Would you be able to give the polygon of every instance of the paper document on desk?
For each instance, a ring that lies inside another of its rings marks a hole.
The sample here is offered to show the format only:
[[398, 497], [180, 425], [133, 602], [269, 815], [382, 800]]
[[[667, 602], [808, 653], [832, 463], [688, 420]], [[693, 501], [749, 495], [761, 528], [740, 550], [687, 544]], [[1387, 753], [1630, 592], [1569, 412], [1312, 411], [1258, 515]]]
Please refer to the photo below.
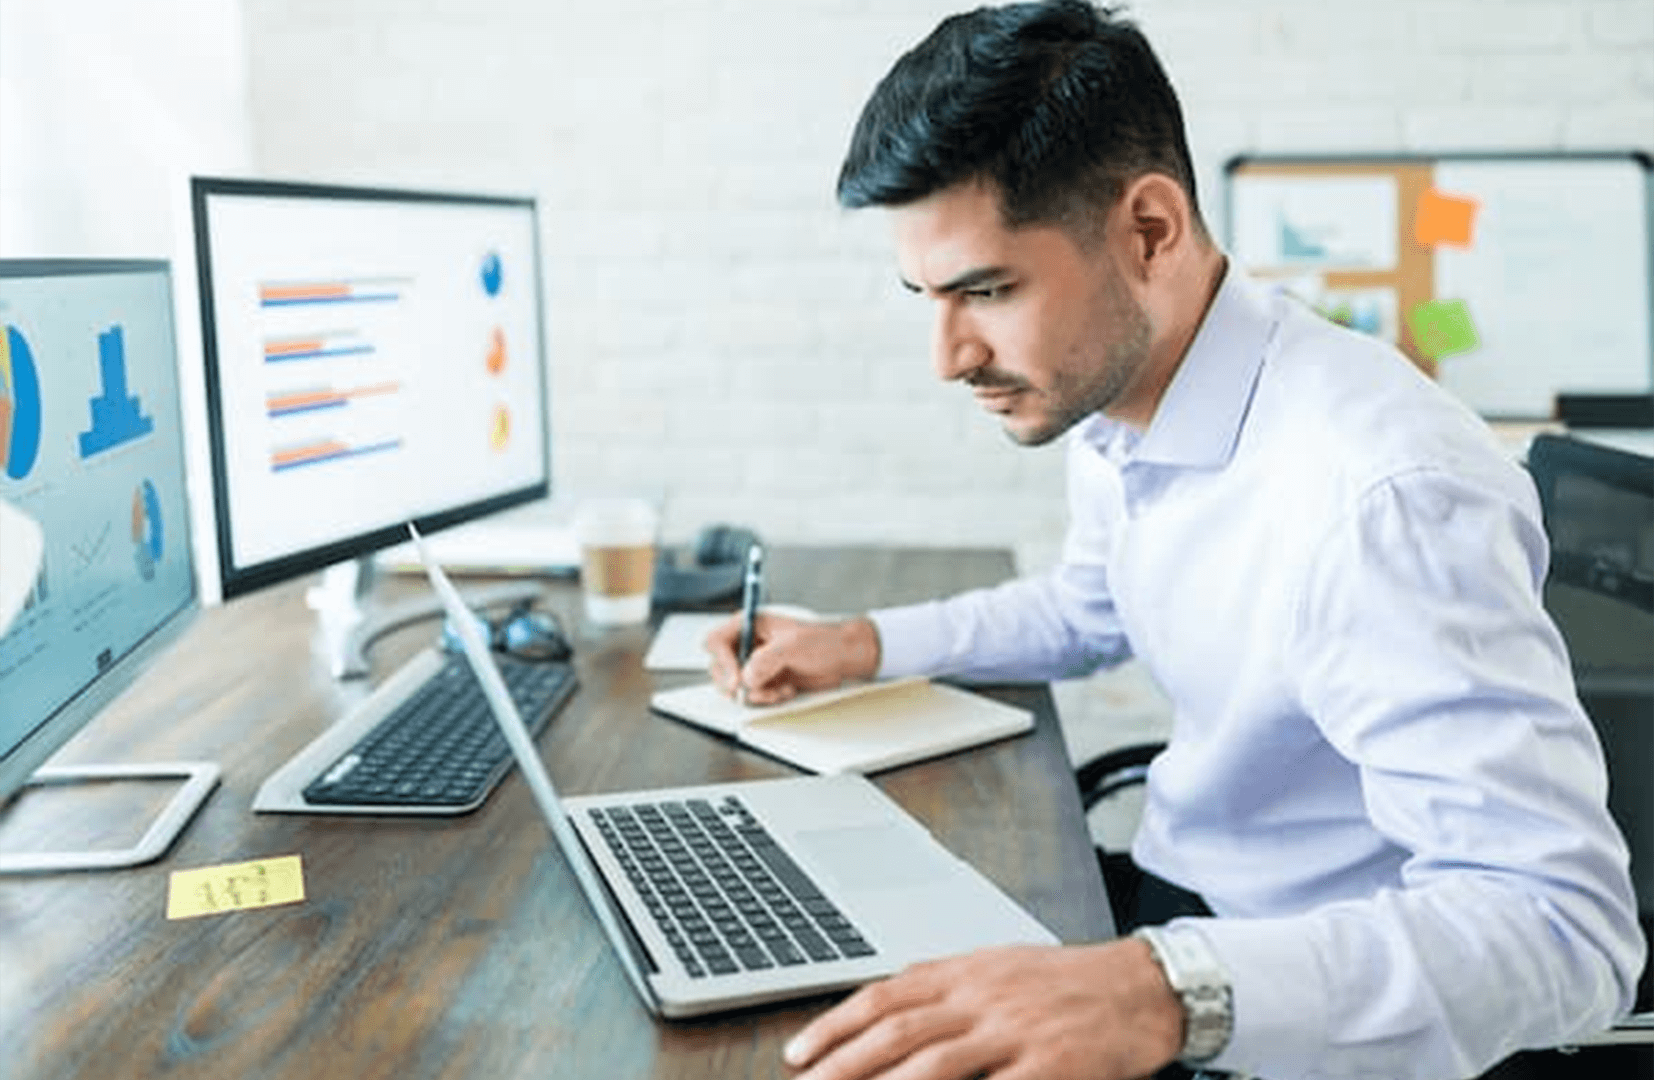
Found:
[[[566, 574], [575, 572], [579, 565], [579, 552], [571, 526], [529, 518], [520, 520], [484, 520], [446, 530], [427, 538], [433, 559], [457, 573], [476, 572]], [[380, 552], [376, 559], [380, 566], [397, 571], [424, 573], [418, 554], [412, 543], [403, 543]]]
[[707, 671], [711, 658], [703, 646], [707, 634], [730, 617], [729, 613], [692, 613], [676, 612], [667, 616], [653, 638], [643, 662], [646, 671]]
[[[644, 669], [651, 671], [708, 671], [711, 657], [704, 647], [704, 641], [711, 631], [728, 620], [733, 612], [674, 612], [667, 616], [656, 633], [644, 658]], [[760, 611], [806, 621], [821, 621], [827, 618], [809, 609], [792, 605], [763, 605]]]
[[846, 772], [869, 773], [911, 763], [1031, 730], [1034, 719], [1029, 712], [959, 688], [917, 677], [900, 680], [857, 684], [802, 696], [780, 705], [753, 707], [740, 705], [711, 683], [658, 692], [650, 700], [655, 711], [731, 736], [749, 746], [807, 770], [826, 774]]

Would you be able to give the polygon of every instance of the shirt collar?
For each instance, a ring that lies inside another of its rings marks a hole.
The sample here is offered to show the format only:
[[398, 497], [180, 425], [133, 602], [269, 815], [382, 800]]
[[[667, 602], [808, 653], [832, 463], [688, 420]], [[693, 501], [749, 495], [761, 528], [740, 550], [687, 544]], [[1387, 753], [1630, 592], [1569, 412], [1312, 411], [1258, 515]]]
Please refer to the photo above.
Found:
[[1146, 432], [1139, 439], [1129, 425], [1097, 414], [1083, 430], [1082, 438], [1111, 457], [1185, 467], [1222, 467], [1233, 453], [1276, 321], [1266, 292], [1234, 266], [1232, 259], [1202, 324], [1163, 395]]

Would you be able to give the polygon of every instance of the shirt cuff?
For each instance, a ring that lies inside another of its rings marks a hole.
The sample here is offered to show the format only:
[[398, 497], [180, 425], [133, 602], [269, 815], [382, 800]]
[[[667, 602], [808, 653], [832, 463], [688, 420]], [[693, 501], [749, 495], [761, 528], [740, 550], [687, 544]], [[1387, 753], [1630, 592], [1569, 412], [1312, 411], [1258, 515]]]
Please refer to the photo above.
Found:
[[1316, 1061], [1325, 1049], [1327, 990], [1316, 951], [1308, 940], [1303, 919], [1235, 919], [1181, 918], [1168, 923], [1169, 928], [1199, 932], [1228, 975], [1232, 991], [1233, 1025], [1227, 1046], [1204, 1067], [1216, 1070], [1272, 1075], [1291, 1062], [1291, 1071], [1305, 1072], [1304, 1064]]
[[949, 633], [939, 602], [927, 602], [920, 604], [875, 610], [866, 613], [879, 634], [880, 662], [876, 676], [881, 679], [933, 674], [945, 654]]

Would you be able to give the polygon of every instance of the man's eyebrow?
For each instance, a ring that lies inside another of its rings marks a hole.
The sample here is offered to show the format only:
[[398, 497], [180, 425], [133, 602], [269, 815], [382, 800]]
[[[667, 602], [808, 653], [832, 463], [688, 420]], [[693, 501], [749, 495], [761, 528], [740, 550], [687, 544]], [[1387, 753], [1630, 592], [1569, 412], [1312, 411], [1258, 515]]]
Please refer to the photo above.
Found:
[[[960, 274], [939, 286], [934, 290], [937, 294], [946, 295], [979, 287], [1008, 276], [1010, 272], [1006, 267], [989, 266], [969, 270]], [[926, 291], [923, 287], [909, 280], [904, 275], [900, 281], [906, 289], [915, 293], [922, 293]]]

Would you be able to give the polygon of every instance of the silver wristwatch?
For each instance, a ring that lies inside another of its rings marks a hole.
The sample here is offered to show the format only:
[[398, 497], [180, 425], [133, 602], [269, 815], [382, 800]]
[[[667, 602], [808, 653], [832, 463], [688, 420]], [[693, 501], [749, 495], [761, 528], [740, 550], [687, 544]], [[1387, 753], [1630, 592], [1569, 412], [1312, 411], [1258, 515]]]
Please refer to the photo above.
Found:
[[1198, 931], [1163, 927], [1140, 927], [1131, 936], [1144, 940], [1183, 1004], [1186, 1019], [1184, 1044], [1178, 1060], [1186, 1065], [1200, 1066], [1215, 1058], [1227, 1045], [1233, 1029], [1232, 991], [1227, 974]]

